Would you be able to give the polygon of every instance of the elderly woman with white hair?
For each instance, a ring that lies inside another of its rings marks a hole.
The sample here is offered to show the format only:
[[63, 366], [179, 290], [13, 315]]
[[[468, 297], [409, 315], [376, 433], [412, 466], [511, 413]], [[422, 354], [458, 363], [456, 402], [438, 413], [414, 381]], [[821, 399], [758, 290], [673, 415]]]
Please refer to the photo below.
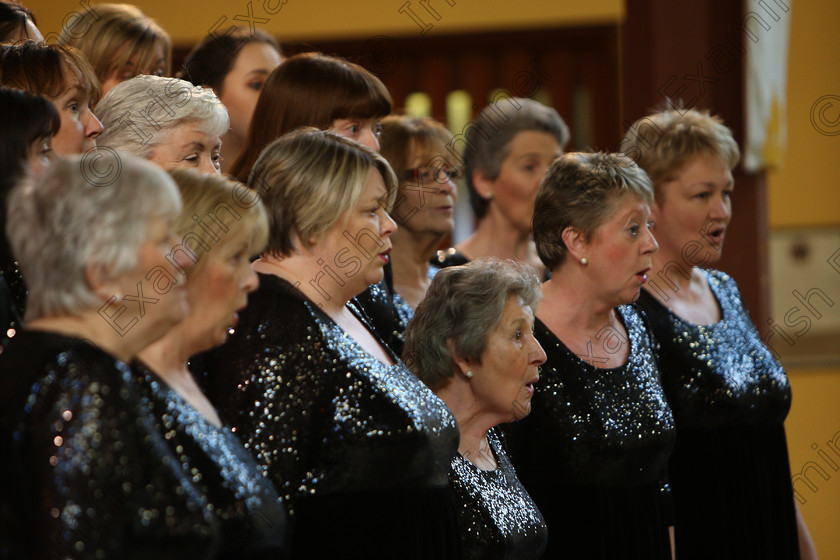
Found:
[[[218, 521], [206, 506], [206, 500], [156, 425], [126, 364], [142, 349], [184, 318], [187, 309], [186, 290], [171, 272], [170, 249], [174, 242], [173, 223], [181, 209], [181, 200], [172, 179], [155, 166], [131, 156], [121, 157], [120, 171], [106, 188], [91, 180], [88, 158], [75, 156], [53, 163], [35, 185], [24, 183], [12, 191], [8, 203], [10, 243], [31, 288], [23, 328], [0, 356], [0, 451], [3, 483], [0, 498], [0, 548], [15, 558], [77, 557], [164, 558], [211, 556], [216, 545]], [[98, 169], [116, 169], [116, 161], [98, 161]]]
[[538, 278], [532, 268], [509, 261], [480, 259], [464, 265], [446, 268], [437, 274], [408, 327], [404, 359], [414, 373], [432, 389], [452, 410], [460, 429], [459, 453], [453, 458], [449, 475], [458, 503], [464, 558], [477, 560], [506, 559], [526, 560], [540, 558], [547, 544], [547, 527], [540, 512], [516, 476], [496, 429], [497, 425], [520, 419], [529, 414], [534, 387], [539, 378], [538, 369], [547, 356], [533, 334], [536, 306], [541, 296]]
[[227, 110], [210, 88], [198, 87], [184, 80], [150, 75], [140, 75], [114, 86], [96, 106], [96, 112], [105, 129], [98, 141], [98, 146], [136, 155], [151, 161], [164, 169], [181, 168], [194, 168], [204, 173], [220, 173], [221, 136], [227, 132], [230, 122]]

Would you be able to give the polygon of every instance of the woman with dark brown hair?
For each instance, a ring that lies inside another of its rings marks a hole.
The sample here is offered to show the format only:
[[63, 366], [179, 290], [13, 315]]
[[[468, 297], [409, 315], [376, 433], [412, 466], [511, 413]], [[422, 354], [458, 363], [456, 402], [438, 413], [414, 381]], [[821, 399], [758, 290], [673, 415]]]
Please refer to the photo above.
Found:
[[360, 66], [336, 57], [311, 52], [296, 55], [288, 59], [269, 76], [258, 101], [244, 148], [229, 171], [236, 179], [245, 182], [262, 149], [275, 139], [292, 130], [304, 126], [312, 126], [351, 138], [372, 149], [379, 151], [379, 119], [391, 113], [391, 97], [383, 83], [375, 76]]
[[260, 94], [270, 73], [280, 65], [283, 59], [279, 45], [273, 37], [261, 31], [248, 35], [227, 34], [223, 35], [208, 35], [188, 56], [178, 77], [195, 85], [212, 88], [230, 114], [230, 128], [222, 137], [221, 160], [221, 172], [227, 173], [236, 157], [243, 147]]
[[100, 84], [92, 68], [80, 51], [71, 47], [27, 41], [16, 45], [0, 47], [0, 85], [24, 90], [30, 93], [42, 95], [54, 104], [59, 113], [61, 125], [52, 140], [53, 148], [58, 155], [66, 155], [84, 153], [96, 146], [96, 138], [103, 132], [103, 127], [90, 108], [99, 100]]

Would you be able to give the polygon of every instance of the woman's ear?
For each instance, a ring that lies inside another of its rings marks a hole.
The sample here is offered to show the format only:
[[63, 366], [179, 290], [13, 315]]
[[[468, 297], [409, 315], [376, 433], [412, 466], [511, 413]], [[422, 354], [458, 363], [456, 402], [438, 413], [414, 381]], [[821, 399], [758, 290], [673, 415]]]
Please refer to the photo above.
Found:
[[87, 263], [84, 269], [84, 277], [90, 291], [98, 296], [102, 301], [106, 301], [115, 296], [119, 296], [120, 289], [113, 275], [101, 264]]
[[580, 229], [572, 226], [568, 226], [562, 232], [561, 237], [568, 253], [572, 258], [578, 261], [585, 256], [587, 242], [583, 233]]
[[480, 170], [474, 168], [472, 175], [472, 182], [475, 189], [482, 198], [488, 201], [492, 199], [494, 195], [494, 182], [486, 178]]
[[469, 360], [462, 358], [457, 351], [456, 346], [452, 338], [446, 340], [447, 349], [454, 363], [460, 372], [462, 374], [466, 376], [467, 372], [472, 370]]

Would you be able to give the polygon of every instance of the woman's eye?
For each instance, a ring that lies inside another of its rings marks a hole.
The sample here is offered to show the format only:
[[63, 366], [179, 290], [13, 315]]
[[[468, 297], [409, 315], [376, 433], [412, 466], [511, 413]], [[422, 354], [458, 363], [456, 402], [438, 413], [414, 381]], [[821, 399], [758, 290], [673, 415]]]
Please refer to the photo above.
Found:
[[516, 340], [521, 340], [522, 336], [522, 331], [518, 329], [517, 329], [514, 334], [515, 341]]
[[374, 132], [375, 136], [380, 137], [382, 132], [382, 127], [380, 123], [376, 123], [375, 127], [374, 128]]
[[256, 91], [261, 91], [261, 90], [263, 86], [263, 81], [255, 81], [247, 84], [247, 88], [248, 87]]
[[628, 231], [634, 236], [638, 235], [639, 227], [636, 223], [628, 228]]
[[652, 220], [651, 220], [647, 222], [647, 226], [650, 231], [654, 231], [656, 229], [656, 225], [654, 221]]
[[68, 108], [73, 112], [78, 112], [78, 102], [75, 102], [75, 101], [68, 104]]

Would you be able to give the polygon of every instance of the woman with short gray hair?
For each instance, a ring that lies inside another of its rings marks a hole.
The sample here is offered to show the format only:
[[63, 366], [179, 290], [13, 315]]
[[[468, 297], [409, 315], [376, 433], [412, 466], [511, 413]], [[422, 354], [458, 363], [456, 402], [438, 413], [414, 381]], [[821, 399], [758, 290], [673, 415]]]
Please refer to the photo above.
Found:
[[149, 160], [165, 169], [180, 168], [195, 168], [204, 173], [220, 173], [221, 136], [227, 132], [230, 123], [228, 113], [212, 89], [195, 86], [185, 80], [149, 75], [140, 75], [115, 85], [96, 106], [96, 111], [105, 129], [98, 141], [98, 146], [136, 155]]
[[453, 458], [449, 477], [458, 501], [461, 538], [465, 559], [537, 559], [546, 547], [547, 529], [541, 514], [517, 478], [495, 429], [499, 424], [521, 419], [530, 412], [530, 400], [539, 377], [537, 367], [545, 361], [545, 354], [532, 332], [536, 307], [541, 297], [538, 278], [531, 268], [511, 261], [481, 259], [464, 265], [446, 268], [436, 275], [408, 327], [404, 357], [406, 363], [452, 410], [460, 429], [459, 453]]
[[17, 333], [0, 357], [0, 447], [4, 480], [15, 481], [0, 488], [0, 545], [13, 558], [40, 558], [66, 556], [141, 558], [158, 557], [165, 550], [167, 555], [212, 557], [218, 535], [218, 519], [206, 506], [206, 497], [182, 464], [183, 457], [169, 450], [162, 430], [156, 424], [126, 364], [144, 347], [164, 334], [186, 314], [186, 293], [168, 252], [174, 244], [173, 223], [181, 209], [181, 199], [173, 182], [160, 168], [132, 156], [115, 157], [106, 151], [95, 164], [98, 170], [120, 170], [110, 178], [90, 174], [90, 158], [73, 156], [53, 163], [35, 184], [19, 184], [9, 197], [9, 240], [30, 286], [25, 328]]
[[629, 304], [637, 299], [658, 246], [652, 234], [650, 216], [653, 191], [647, 175], [624, 154], [571, 153], [558, 158], [549, 169], [536, 197], [533, 227], [537, 249], [552, 277], [542, 285], [544, 298], [535, 323], [535, 334], [548, 355], [533, 400], [533, 413], [522, 422], [509, 427], [507, 440], [518, 473], [545, 517], [551, 532], [545, 558], [583, 558], [599, 560], [671, 560], [669, 497], [665, 473], [674, 438], [673, 417], [660, 384], [654, 342], [643, 316]]
[[529, 99], [500, 96], [479, 114], [467, 132], [463, 155], [464, 174], [469, 192], [471, 206], [478, 221], [476, 232], [454, 247], [438, 253], [432, 264], [442, 267], [460, 264], [482, 257], [511, 258], [531, 265], [541, 273], [544, 269], [535, 249], [531, 234], [531, 221], [534, 199], [546, 170], [553, 160], [560, 155], [570, 136], [568, 128], [556, 110]]

